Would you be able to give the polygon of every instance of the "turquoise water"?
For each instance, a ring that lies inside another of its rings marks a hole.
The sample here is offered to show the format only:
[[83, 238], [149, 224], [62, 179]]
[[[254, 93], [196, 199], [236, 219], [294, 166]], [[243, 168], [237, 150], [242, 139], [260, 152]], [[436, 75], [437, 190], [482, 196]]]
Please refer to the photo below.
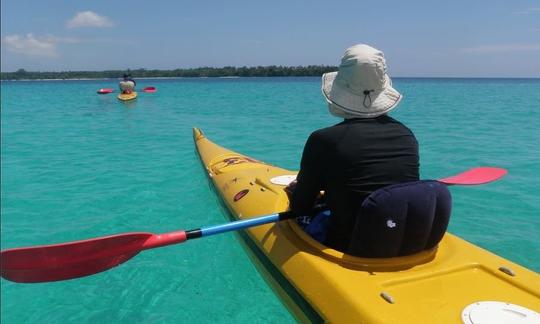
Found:
[[[320, 91], [320, 78], [242, 78], [222, 79], [139, 80], [139, 88], [152, 85], [159, 89], [155, 94], [141, 93], [135, 102], [121, 103], [114, 94], [96, 95], [96, 89], [116, 86], [115, 82], [98, 81], [2, 82], [1, 87], [1, 249], [25, 245], [48, 244], [125, 232], [144, 231], [158, 233], [222, 223], [228, 220], [220, 209], [194, 151], [191, 128], [197, 126], [218, 143], [267, 162], [291, 169], [297, 169], [304, 141], [312, 130], [338, 122], [329, 115]], [[534, 270], [540, 272], [540, 166], [539, 133], [540, 79], [395, 79], [395, 85], [406, 97], [392, 115], [407, 124], [416, 134], [421, 146], [421, 173], [424, 178], [444, 177], [474, 166], [490, 165], [508, 168], [509, 175], [496, 183], [474, 187], [452, 187], [454, 209], [449, 230], [472, 242]], [[93, 276], [69, 281], [39, 284], [15, 284], [1, 279], [1, 323], [189, 322], [220, 323], [295, 322], [252, 265], [235, 235], [229, 233], [144, 252], [119, 267]]]

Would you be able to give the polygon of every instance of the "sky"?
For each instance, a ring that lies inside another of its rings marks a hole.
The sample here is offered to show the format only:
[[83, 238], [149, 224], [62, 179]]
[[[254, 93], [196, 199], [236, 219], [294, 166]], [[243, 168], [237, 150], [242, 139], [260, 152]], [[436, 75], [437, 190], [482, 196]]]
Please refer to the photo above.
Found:
[[278, 65], [290, 66], [321, 65], [338, 65], [345, 48], [361, 42], [384, 51], [390, 75], [408, 77], [540, 77], [540, 0], [484, 0], [418, 1], [388, 0], [384, 1], [342, 0], [325, 1], [313, 0], [229, 0], [125, 1], [1, 0], [1, 72], [10, 72], [23, 68], [28, 71], [86, 71], [137, 69], [168, 69], [202, 67]]

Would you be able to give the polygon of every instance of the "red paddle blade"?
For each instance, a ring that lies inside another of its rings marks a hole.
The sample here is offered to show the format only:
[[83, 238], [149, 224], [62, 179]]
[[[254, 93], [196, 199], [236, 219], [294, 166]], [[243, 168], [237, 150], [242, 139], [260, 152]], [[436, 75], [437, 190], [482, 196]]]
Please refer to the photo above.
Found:
[[491, 167], [476, 167], [478, 168], [473, 168], [457, 175], [437, 180], [440, 182], [442, 182], [448, 185], [476, 185], [488, 183], [499, 179], [508, 173], [506, 169]]
[[55, 281], [77, 278], [101, 272], [119, 265], [133, 257], [141, 251], [145, 242], [154, 235], [150, 233], [130, 233], [52, 245], [9, 249], [0, 252], [0, 273], [3, 278], [16, 282], [29, 283]]
[[157, 91], [158, 90], [154, 87], [146, 87], [141, 91], [146, 92], [152, 93]]

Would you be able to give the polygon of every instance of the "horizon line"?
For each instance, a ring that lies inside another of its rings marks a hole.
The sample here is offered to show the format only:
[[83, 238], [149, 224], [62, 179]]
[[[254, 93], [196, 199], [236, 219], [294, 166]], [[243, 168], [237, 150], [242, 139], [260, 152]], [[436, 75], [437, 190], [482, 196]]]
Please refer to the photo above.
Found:
[[[189, 78], [212, 77], [220, 78], [221, 77], [314, 77], [318, 77], [325, 73], [332, 72], [331, 70], [338, 70], [339, 67], [335, 65], [315, 65], [268, 65], [246, 66], [233, 66], [227, 65], [219, 67], [211, 66], [204, 66], [185, 68], [159, 69], [144, 68], [128, 69], [88, 70], [69, 70], [33, 71], [22, 68], [12, 71], [4, 71], [0, 70], [2, 77], [12, 74], [20, 73], [39, 74], [83, 73], [116, 73], [127, 73], [150, 72], [152, 73], [182, 71], [194, 71], [207, 69], [210, 70], [223, 70], [232, 69], [240, 72], [245, 69], [250, 70], [274, 68], [290, 70], [300, 70], [304, 69], [309, 70], [314, 74], [308, 75], [240, 75], [234, 74], [216, 75], [212, 76], [206, 75], [189, 76], [185, 75], [181, 76], [133, 76], [140, 79], [149, 78]], [[460, 75], [401, 75], [391, 75], [391, 78], [440, 78], [489, 79], [538, 79], [540, 76], [520, 76], [516, 75], [512, 76], [493, 75], [489, 76], [467, 75], [466, 76]], [[25, 79], [21, 78], [17, 80], [50, 80], [54, 79], [63, 80], [104, 79], [116, 79], [112, 77], [83, 78], [79, 77], [67, 78], [51, 78], [33, 78]], [[1, 80], [16, 80], [6, 78]]]
[[[540, 80], [540, 77], [520, 76], [392, 76], [391, 79], [519, 79]], [[134, 77], [134, 79], [142, 80], [171, 79], [225, 79], [248, 78], [318, 78], [321, 76], [186, 76], [180, 77]], [[81, 81], [104, 80], [109, 80], [122, 79], [122, 77], [115, 78], [67, 78], [63, 79], [57, 78], [31, 79], [0, 79], [0, 82], [17, 82], [24, 81], [22, 82], [41, 81]]]

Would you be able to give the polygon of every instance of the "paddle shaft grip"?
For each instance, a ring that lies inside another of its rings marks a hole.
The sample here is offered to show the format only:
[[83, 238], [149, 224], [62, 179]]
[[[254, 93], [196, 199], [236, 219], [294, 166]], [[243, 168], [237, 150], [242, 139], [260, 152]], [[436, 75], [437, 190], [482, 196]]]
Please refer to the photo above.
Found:
[[197, 229], [189, 230], [185, 232], [188, 240], [202, 237], [214, 235], [227, 232], [234, 231], [247, 228], [265, 224], [279, 221], [289, 219], [294, 217], [291, 212], [287, 211], [287, 212], [278, 213], [247, 219], [234, 221], [229, 223], [205, 227]]
[[[227, 232], [234, 231], [265, 224], [272, 223], [293, 218], [297, 216], [290, 211], [283, 212], [241, 220], [239, 220], [224, 224], [205, 227], [197, 229], [186, 231], [186, 235], [187, 239], [191, 239], [214, 235]], [[325, 210], [328, 208], [323, 205], [317, 205], [313, 210], [314, 214]]]
[[278, 212], [277, 214], [273, 214], [259, 217], [241, 220], [236, 221], [225, 224], [213, 226], [205, 227], [201, 228], [201, 236], [209, 236], [227, 232], [234, 231], [264, 224], [276, 222], [280, 220], [280, 215]]

